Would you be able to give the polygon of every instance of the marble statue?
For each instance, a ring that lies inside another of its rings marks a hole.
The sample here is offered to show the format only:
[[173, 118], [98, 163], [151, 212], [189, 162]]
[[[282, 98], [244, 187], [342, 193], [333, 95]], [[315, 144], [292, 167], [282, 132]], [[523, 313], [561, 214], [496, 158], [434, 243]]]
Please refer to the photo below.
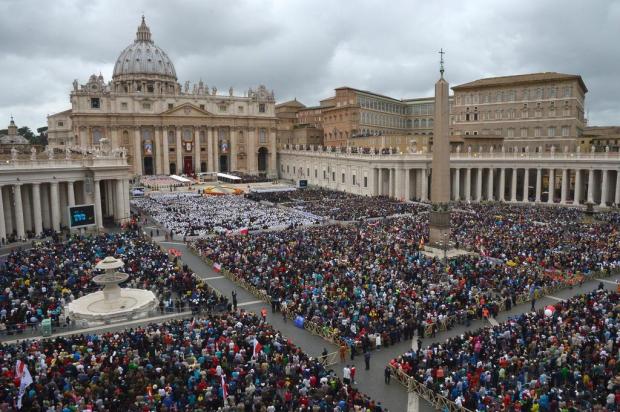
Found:
[[30, 149], [31, 154], [30, 157], [31, 161], [36, 161], [37, 156], [37, 152], [35, 147], [31, 147], [31, 151]]
[[68, 147], [66, 147], [65, 150], [65, 158], [66, 160], [70, 160], [71, 158], [71, 149]]
[[11, 160], [17, 160], [18, 155], [18, 151], [14, 148], [16, 147], [12, 147], [10, 151], [11, 153]]
[[217, 93], [217, 88], [214, 86], [212, 89], [212, 95], [216, 95]]
[[229, 89], [229, 96], [232, 97], [233, 95], [233, 89], [232, 85]]
[[74, 79], [73, 84], [73, 88], [76, 93], [78, 90], [78, 83], [77, 79]]

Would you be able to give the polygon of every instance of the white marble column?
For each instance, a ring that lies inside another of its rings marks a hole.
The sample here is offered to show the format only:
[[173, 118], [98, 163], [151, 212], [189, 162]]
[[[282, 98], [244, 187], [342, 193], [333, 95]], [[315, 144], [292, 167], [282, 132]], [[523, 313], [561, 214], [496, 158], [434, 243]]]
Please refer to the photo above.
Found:
[[576, 205], [580, 205], [583, 192], [582, 181], [582, 174], [580, 169], [576, 169], [575, 172], [575, 188], [574, 199], [573, 203]]
[[536, 204], [541, 202], [542, 182], [542, 170], [539, 166], [539, 168], [537, 168], [536, 181], [535, 196], [535, 200]]
[[377, 171], [378, 171], [377, 188], [377, 195], [382, 196], [383, 194], [383, 170], [382, 168], [378, 168]]
[[483, 169], [481, 168], [477, 168], [476, 185], [476, 196], [475, 201], [479, 203], [482, 199], [482, 179]]
[[600, 207], [607, 207], [608, 193], [609, 193], [608, 189], [609, 183], [609, 171], [607, 170], [603, 170], [601, 171], [602, 175], [602, 181], [601, 192]]
[[238, 167], [237, 165], [238, 153], [237, 131], [234, 127], [230, 127], [230, 171], [237, 171]]
[[394, 178], [395, 180], [394, 174], [394, 170], [393, 168], [389, 168], [389, 172], [388, 195], [391, 199], [392, 198], [394, 197]]
[[614, 201], [616, 206], [620, 205], [620, 170], [617, 170], [616, 173], [616, 177], [615, 196], [615, 201]]
[[513, 202], [517, 202], [517, 186], [518, 168], [514, 167], [513, 167], [511, 171], [511, 196], [510, 201]]
[[493, 168], [489, 168], [487, 183], [487, 198], [490, 202], [494, 200], [494, 170]]
[[59, 190], [58, 183], [59, 182], [55, 181], [50, 183], [50, 192], [51, 212], [52, 226], [53, 230], [60, 232], [60, 215]]
[[271, 129], [269, 132], [269, 175], [277, 176], [277, 140], [276, 129]]
[[471, 168], [468, 167], [466, 170], [465, 185], [465, 190], [464, 199], [467, 203], [471, 201]]
[[176, 171], [177, 175], [181, 175], [183, 172], [183, 158], [182, 153], [183, 151], [181, 135], [182, 131], [181, 127], [177, 127], [176, 130], [176, 150], [175, 148], [176, 154]]
[[201, 145], [202, 143], [200, 137], [200, 131], [198, 127], [194, 127], [194, 138], [195, 142], [194, 149], [194, 172], [197, 174], [201, 172], [201, 166], [200, 168], [201, 158]]
[[22, 198], [24, 221], [25, 232], [33, 231], [34, 229], [33, 221], [32, 216], [32, 205], [29, 187], [30, 185], [24, 183], [21, 187], [22, 194]]
[[459, 168], [455, 168], [454, 175], [453, 189], [454, 195], [454, 200], [459, 202], [460, 198], [460, 170]]
[[120, 225], [124, 218], [124, 202], [123, 187], [124, 189], [123, 179], [117, 179], [114, 181], [115, 189], [114, 203], [115, 207], [115, 219], [116, 223]]
[[75, 204], [75, 197], [74, 182], [72, 181], [68, 181], [67, 184], [67, 196], [68, 206], [74, 206]]
[[42, 222], [41, 200], [40, 187], [40, 183], [32, 183], [32, 195], [33, 213], [34, 227], [35, 235], [40, 235], [43, 229]]
[[13, 190], [15, 202], [14, 213], [14, 219], [16, 231], [18, 239], [25, 239], [25, 231], [24, 222], [23, 209], [21, 189], [21, 184], [13, 184], [14, 192]]
[[405, 174], [405, 192], [404, 197], [406, 201], [410, 200], [411, 196], [411, 171], [410, 169], [406, 169], [404, 170]]
[[6, 186], [4, 187], [0, 187], [0, 190], [4, 191], [2, 200], [3, 202], [1, 206], [4, 210], [5, 218], [5, 229], [7, 236], [13, 233], [15, 227], [15, 223], [14, 214], [12, 210], [12, 186]]
[[94, 188], [95, 206], [95, 214], [96, 226], [99, 230], [103, 228], [103, 219], [102, 208], [101, 197], [100, 180], [94, 180], [93, 183]]
[[163, 127], [162, 135], [163, 139], [162, 149], [163, 155], [162, 174], [167, 175], [171, 174], [170, 173], [169, 150], [169, 145], [168, 136], [169, 132], [167, 127]]
[[429, 200], [428, 195], [428, 170], [425, 168], [421, 170], [421, 177], [422, 181], [421, 190], [421, 200], [423, 201], [427, 201]]
[[138, 175], [143, 175], [143, 164], [142, 151], [141, 132], [139, 127], [136, 127], [134, 133], [134, 159], [133, 157], [134, 165], [134, 173]]
[[568, 188], [568, 175], [569, 177], [568, 169], [564, 168], [563, 170], [562, 168], [561, 189], [561, 196], [560, 203], [562, 204], [566, 204], [567, 202]]
[[50, 197], [50, 193], [49, 184], [42, 184], [40, 187], [41, 195], [42, 213], [43, 229], [52, 229], [51, 216]]
[[528, 201], [529, 203], [529, 168], [525, 168], [524, 170], [523, 191], [523, 197], [522, 201], [527, 203]]
[[548, 198], [547, 203], [552, 204], [554, 203], [555, 185], [555, 170], [553, 169], [549, 169], [548, 191]]
[[158, 127], [154, 127], [155, 150], [155, 175], [159, 175], [163, 174], [162, 170], [163, 170], [162, 162], [163, 152], [162, 154], [161, 129]]
[[507, 170], [503, 167], [501, 168], [500, 169], [500, 176], [499, 193], [498, 200], [501, 201], [505, 201], [505, 170]]
[[129, 179], [123, 179], [123, 211], [124, 209], [123, 215], [124, 219], [128, 219], [130, 217], [130, 213], [129, 192]]
[[213, 172], [214, 170], [214, 152], [213, 131], [211, 127], [207, 127], [207, 171], [209, 172]]
[[590, 203], [594, 203], [594, 171], [593, 169], [589, 169], [588, 174], [588, 181], [587, 198], [587, 202]]
[[5, 218], [4, 209], [4, 202], [2, 190], [3, 188], [4, 187], [0, 186], [0, 243], [3, 239], [6, 242], [7, 235], [6, 230]]

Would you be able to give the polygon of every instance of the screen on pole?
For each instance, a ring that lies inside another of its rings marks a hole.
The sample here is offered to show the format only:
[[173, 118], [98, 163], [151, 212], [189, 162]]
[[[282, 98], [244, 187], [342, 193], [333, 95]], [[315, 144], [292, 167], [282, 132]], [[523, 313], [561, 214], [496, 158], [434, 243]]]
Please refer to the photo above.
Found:
[[70, 229], [90, 226], [94, 226], [96, 222], [95, 217], [95, 207], [93, 204], [70, 206], [68, 206], [69, 214]]

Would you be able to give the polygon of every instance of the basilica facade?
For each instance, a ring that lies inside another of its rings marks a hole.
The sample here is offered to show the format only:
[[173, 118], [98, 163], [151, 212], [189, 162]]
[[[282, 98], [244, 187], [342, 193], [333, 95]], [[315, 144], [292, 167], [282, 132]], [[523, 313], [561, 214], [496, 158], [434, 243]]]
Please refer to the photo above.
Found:
[[166, 53], [153, 42], [150, 30], [143, 17], [134, 41], [121, 52], [115, 64], [111, 82], [105, 82], [103, 76], [92, 75], [86, 84], [80, 84], [75, 79], [70, 96], [71, 108], [48, 117], [48, 136], [50, 147], [96, 147], [103, 138], [109, 139], [113, 148], [125, 148], [132, 172], [137, 175], [150, 174], [191, 174], [203, 172], [239, 172], [272, 176], [277, 175], [276, 156], [276, 123], [274, 94], [263, 86], [245, 91], [238, 97], [231, 88], [223, 93], [201, 81], [195, 84], [179, 84], [173, 63]]

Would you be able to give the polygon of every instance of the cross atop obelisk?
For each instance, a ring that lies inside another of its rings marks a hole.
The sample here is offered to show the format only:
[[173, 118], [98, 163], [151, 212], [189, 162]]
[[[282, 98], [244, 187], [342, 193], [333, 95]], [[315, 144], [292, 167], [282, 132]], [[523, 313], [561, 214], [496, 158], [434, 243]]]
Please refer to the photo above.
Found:
[[442, 48], [441, 48], [439, 52], [438, 52], [440, 55], [440, 70], [441, 78], [443, 78], [444, 70], [444, 58], [443, 58], [445, 53]]

